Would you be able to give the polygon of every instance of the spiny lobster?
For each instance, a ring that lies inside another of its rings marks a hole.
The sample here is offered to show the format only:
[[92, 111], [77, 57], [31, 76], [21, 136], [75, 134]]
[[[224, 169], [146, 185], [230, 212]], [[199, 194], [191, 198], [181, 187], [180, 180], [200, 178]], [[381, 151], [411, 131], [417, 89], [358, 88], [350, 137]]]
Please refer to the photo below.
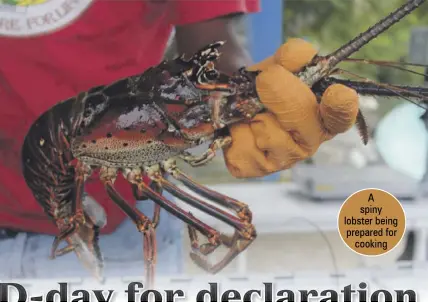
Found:
[[[177, 166], [174, 158], [179, 156], [192, 166], [200, 166], [210, 161], [218, 150], [233, 143], [226, 129], [231, 124], [251, 119], [265, 109], [258, 97], [255, 84], [258, 71], [251, 72], [243, 68], [229, 76], [216, 70], [214, 64], [220, 54], [218, 50], [225, 42], [217, 41], [203, 48], [188, 59], [182, 56], [170, 61], [164, 61], [141, 74], [128, 77], [107, 85], [96, 87], [59, 103], [40, 116], [30, 128], [22, 147], [23, 174], [36, 199], [61, 231], [52, 245], [51, 258], [74, 251], [85, 266], [89, 267], [97, 276], [101, 275], [103, 260], [98, 244], [98, 231], [101, 226], [92, 205], [83, 202], [85, 182], [96, 168], [99, 172], [99, 176], [112, 200], [130, 217], [144, 237], [144, 251], [146, 282], [149, 287], [153, 284], [156, 256], [155, 229], [159, 220], [159, 212], [161, 207], [185, 222], [188, 226], [192, 247], [191, 258], [203, 269], [216, 274], [252, 243], [257, 235], [252, 220], [252, 213], [246, 204], [202, 186], [183, 173]], [[368, 83], [342, 80], [330, 77], [336, 65], [419, 6], [425, 0], [414, 0], [407, 3], [332, 54], [324, 57], [316, 56], [297, 76], [310, 86], [316, 95], [320, 96], [327, 87], [334, 83], [341, 83], [356, 89], [359, 94], [390, 94], [390, 90]], [[113, 186], [119, 172], [130, 183], [138, 200], [150, 199], [157, 204], [152, 220], [128, 204]], [[235, 231], [233, 235], [227, 235], [219, 232], [161, 195], [164, 189], [188, 204], [230, 225]], [[212, 265], [204, 258], [221, 245], [230, 247], [224, 259]], [[194, 192], [212, 201], [215, 205], [206, 202], [184, 191], [167, 179], [166, 175], [170, 175]], [[207, 151], [199, 156], [190, 155], [186, 150], [212, 140]], [[401, 87], [401, 96], [413, 97], [417, 93], [427, 95], [423, 88]], [[357, 121], [365, 144], [368, 137], [363, 115], [359, 113]], [[197, 230], [208, 239], [207, 243], [199, 244]], [[61, 241], [68, 241], [68, 247], [58, 249]], [[224, 207], [231, 212], [221, 209], [216, 205]]]

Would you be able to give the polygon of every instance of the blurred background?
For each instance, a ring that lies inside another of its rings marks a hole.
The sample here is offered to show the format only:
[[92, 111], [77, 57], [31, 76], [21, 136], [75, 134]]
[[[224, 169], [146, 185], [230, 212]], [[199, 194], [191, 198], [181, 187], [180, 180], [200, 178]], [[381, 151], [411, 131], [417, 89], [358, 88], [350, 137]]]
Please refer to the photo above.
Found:
[[[402, 267], [403, 263], [412, 267], [424, 267], [427, 257], [428, 203], [424, 193], [426, 159], [428, 153], [425, 123], [421, 117], [425, 110], [400, 98], [361, 96], [360, 106], [370, 128], [371, 138], [369, 144], [364, 146], [355, 128], [324, 144], [313, 158], [288, 170], [262, 178], [247, 180], [239, 180], [231, 177], [225, 167], [221, 151], [209, 165], [199, 168], [191, 168], [184, 163], [178, 162], [182, 169], [199, 182], [242, 201], [250, 205], [259, 235], [250, 248], [228, 266], [221, 274], [249, 274], [258, 273], [281, 274], [288, 272], [319, 271], [333, 272], [364, 268], [387, 269]], [[288, 37], [298, 37], [306, 39], [318, 47], [321, 54], [327, 54], [345, 43], [405, 2], [404, 0], [262, 0], [262, 13], [248, 17], [248, 25], [251, 35], [251, 51], [255, 61], [259, 61], [271, 55]], [[359, 256], [346, 247], [339, 236], [337, 229], [337, 215], [341, 205], [348, 196], [356, 191], [368, 187], [375, 187], [387, 190], [401, 200], [407, 216], [407, 228], [405, 236], [397, 248], [386, 255], [372, 258]], [[428, 6], [424, 5], [360, 50], [354, 57], [358, 58], [427, 64], [428, 56]], [[427, 85], [424, 76], [385, 67], [359, 63], [346, 63], [341, 66], [350, 72], [377, 82], [421, 86]], [[193, 275], [206, 274], [195, 266], [188, 255], [190, 246], [187, 231], [183, 229], [185, 239], [182, 247], [185, 274]], [[165, 54], [167, 58], [176, 56], [174, 39], [172, 35], [170, 46]], [[209, 221], [216, 227], [223, 228], [220, 224], [192, 209], [193, 214]], [[36, 247], [45, 251], [40, 256], [47, 255], [50, 244]], [[132, 224], [126, 224], [130, 232], [137, 232]], [[17, 241], [10, 238], [10, 252]], [[142, 257], [139, 244], [135, 256]], [[197, 153], [205, 150], [199, 148], [191, 152]], [[418, 68], [417, 72], [425, 72], [424, 68]], [[24, 248], [29, 253], [30, 246]]]

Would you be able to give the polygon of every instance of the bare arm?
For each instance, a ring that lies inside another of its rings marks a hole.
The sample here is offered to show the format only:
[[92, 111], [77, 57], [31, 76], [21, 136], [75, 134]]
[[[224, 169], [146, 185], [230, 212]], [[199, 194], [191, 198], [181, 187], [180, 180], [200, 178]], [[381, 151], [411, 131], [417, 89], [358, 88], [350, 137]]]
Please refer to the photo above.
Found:
[[221, 49], [222, 54], [217, 64], [217, 68], [223, 72], [228, 73], [234, 72], [241, 67], [248, 66], [253, 64], [248, 48], [248, 43], [245, 14], [234, 14], [202, 22], [176, 27], [176, 36], [177, 50], [179, 54], [186, 54], [186, 58], [202, 47], [215, 41], [224, 40], [227, 42]]

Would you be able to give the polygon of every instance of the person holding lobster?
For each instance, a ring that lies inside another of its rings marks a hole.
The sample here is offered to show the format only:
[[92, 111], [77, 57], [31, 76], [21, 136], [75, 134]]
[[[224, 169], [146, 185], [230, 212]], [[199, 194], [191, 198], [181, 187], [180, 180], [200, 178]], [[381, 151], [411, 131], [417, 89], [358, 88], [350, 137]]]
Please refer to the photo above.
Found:
[[[107, 84], [128, 76], [140, 73], [161, 61], [171, 33], [174, 28], [178, 54], [192, 54], [202, 47], [216, 41], [223, 40], [228, 42], [222, 47], [222, 54], [216, 67], [222, 72], [231, 73], [244, 66], [261, 71], [257, 79], [257, 91], [268, 112], [259, 114], [249, 122], [234, 125], [229, 128], [233, 141], [231, 145], [223, 150], [226, 168], [233, 176], [239, 178], [259, 177], [290, 168], [296, 163], [311, 157], [322, 143], [354, 126], [358, 110], [358, 97], [356, 91], [339, 84], [330, 86], [324, 94], [319, 105], [311, 90], [294, 75], [317, 54], [317, 50], [303, 39], [289, 39], [272, 56], [257, 64], [252, 61], [247, 48], [247, 42], [240, 31], [244, 28], [246, 14], [260, 12], [259, 0], [189, 1], [184, 0], [164, 1], [43, 0], [31, 1], [10, 0], [4, 3], [0, 12], [0, 99], [3, 105], [0, 114], [0, 227], [10, 234], [14, 232], [43, 234], [48, 241], [59, 231], [36, 201], [22, 176], [20, 150], [27, 131], [38, 116], [60, 101], [96, 86]], [[181, 228], [178, 220], [163, 210], [157, 230], [160, 270], [170, 274], [180, 272], [179, 260], [182, 241]], [[100, 233], [107, 236], [119, 231], [126, 217], [109, 198], [102, 184], [94, 177], [95, 181], [88, 180], [85, 189], [87, 194], [104, 209], [107, 220]], [[153, 203], [146, 201], [137, 204], [125, 179], [118, 178], [115, 185], [127, 200], [144, 212], [153, 211]]]

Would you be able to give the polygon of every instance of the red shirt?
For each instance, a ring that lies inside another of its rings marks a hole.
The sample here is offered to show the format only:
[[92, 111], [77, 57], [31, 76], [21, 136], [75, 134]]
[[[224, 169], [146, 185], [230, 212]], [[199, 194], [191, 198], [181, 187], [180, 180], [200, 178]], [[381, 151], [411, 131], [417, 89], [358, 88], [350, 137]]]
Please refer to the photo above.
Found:
[[[174, 25], [196, 22], [235, 12], [257, 12], [259, 8], [258, 0], [238, 0], [192, 1], [184, 0], [162, 1], [158, 0], [144, 1], [56, 0], [31, 0], [35, 3], [27, 7], [11, 5], [0, 9], [0, 218], [0, 227], [12, 228], [40, 233], [56, 234], [57, 230], [36, 201], [21, 174], [20, 150], [27, 131], [37, 117], [57, 102], [75, 95], [94, 86], [110, 83], [120, 78], [142, 72], [149, 67], [159, 63]], [[100, 181], [96, 180], [86, 184], [86, 191], [104, 207], [108, 218], [103, 233], [110, 233], [122, 222], [126, 215], [108, 198]], [[131, 204], [135, 204], [129, 184], [121, 177], [117, 177], [116, 187]], [[24, 0], [11, 0], [18, 3]]]

